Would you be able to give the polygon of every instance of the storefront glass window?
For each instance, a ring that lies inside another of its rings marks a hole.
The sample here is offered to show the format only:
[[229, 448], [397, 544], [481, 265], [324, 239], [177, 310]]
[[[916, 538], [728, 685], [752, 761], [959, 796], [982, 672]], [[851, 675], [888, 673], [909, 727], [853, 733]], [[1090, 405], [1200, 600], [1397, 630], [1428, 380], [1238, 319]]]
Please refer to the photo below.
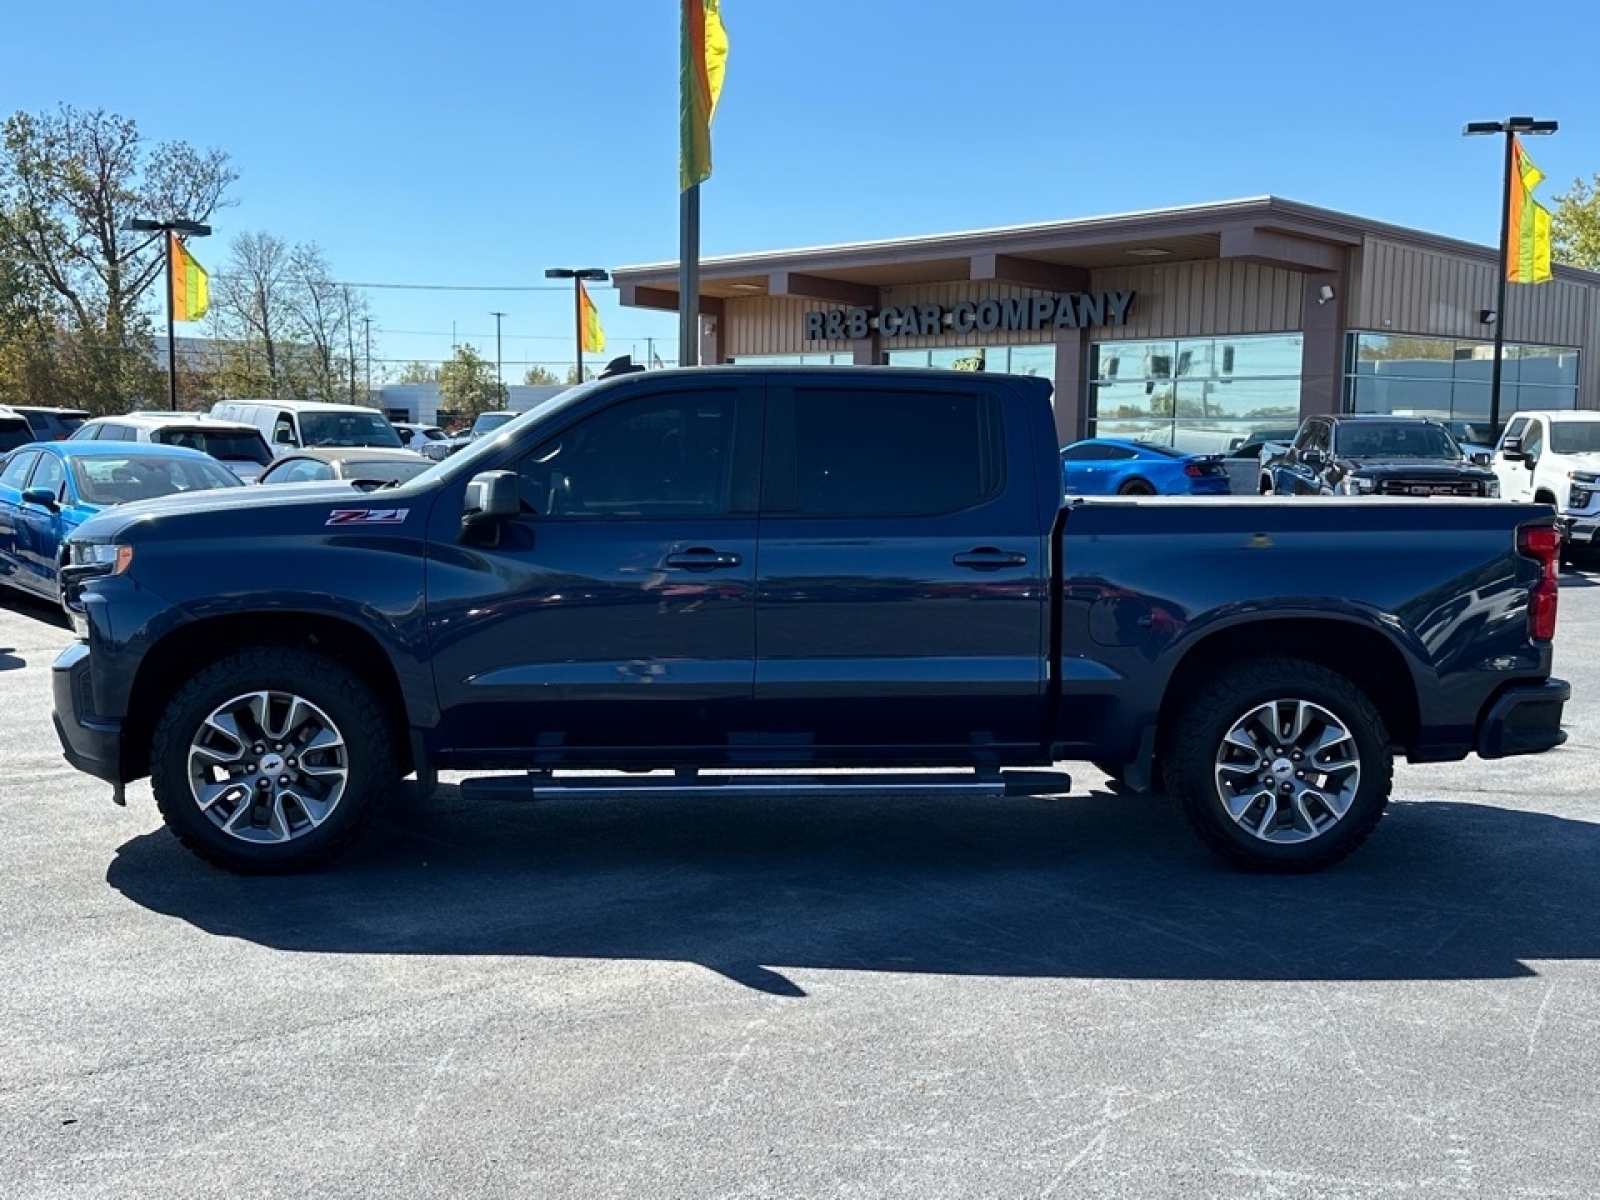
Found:
[[[1484, 421], [1489, 415], [1493, 357], [1493, 342], [1367, 333], [1350, 333], [1344, 399], [1345, 411], [1434, 417], [1441, 420]], [[1502, 362], [1501, 419], [1518, 410], [1569, 409], [1576, 407], [1579, 360], [1577, 349], [1507, 343]]]
[[1298, 424], [1303, 337], [1299, 334], [1105, 343], [1091, 347], [1090, 436], [1129, 438], [1171, 445], [1190, 452], [1223, 452], [1259, 431], [1279, 431]]
[[993, 373], [1010, 373], [1041, 376], [1053, 381], [1055, 372], [1055, 347], [1051, 345], [1030, 345], [1028, 346], [944, 347], [932, 349], [890, 350], [887, 365], [948, 369], [977, 370]]

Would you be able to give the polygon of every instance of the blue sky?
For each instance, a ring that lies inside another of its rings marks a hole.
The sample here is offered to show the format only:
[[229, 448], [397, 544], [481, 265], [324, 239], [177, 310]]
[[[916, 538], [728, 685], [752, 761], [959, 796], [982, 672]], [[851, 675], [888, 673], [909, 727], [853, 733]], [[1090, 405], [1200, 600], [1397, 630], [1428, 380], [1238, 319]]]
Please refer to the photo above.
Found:
[[[1520, 114], [1560, 120], [1561, 133], [1528, 146], [1547, 176], [1544, 200], [1600, 170], [1600, 96], [1593, 81], [1600, 20], [1597, 0], [1552, 0], [1536, 7], [1478, 0], [1343, 0], [1318, 7], [1243, 0], [1144, 0], [1136, 5], [931, 0], [827, 6], [768, 0], [723, 0], [732, 52], [713, 136], [716, 172], [702, 190], [705, 255], [934, 233], [1272, 194], [1481, 242], [1497, 238], [1501, 144], [1459, 136], [1462, 123]], [[3, 111], [101, 107], [136, 119], [151, 142], [174, 139], [228, 151], [242, 179], [197, 256], [215, 269], [232, 235], [248, 230], [321, 245], [337, 278], [364, 283], [548, 288], [546, 266], [615, 266], [675, 259], [677, 248], [677, 0], [536, 0], [532, 3], [300, 0], [163, 9], [78, 0], [71, 4], [10, 6], [0, 47]], [[571, 291], [484, 292], [373, 289], [375, 356], [396, 360], [447, 358], [454, 335], [493, 357], [496, 309], [500, 309], [507, 382], [520, 382], [525, 361], [571, 362]], [[611, 353], [675, 352], [675, 318], [620, 308], [613, 290], [596, 290]]]

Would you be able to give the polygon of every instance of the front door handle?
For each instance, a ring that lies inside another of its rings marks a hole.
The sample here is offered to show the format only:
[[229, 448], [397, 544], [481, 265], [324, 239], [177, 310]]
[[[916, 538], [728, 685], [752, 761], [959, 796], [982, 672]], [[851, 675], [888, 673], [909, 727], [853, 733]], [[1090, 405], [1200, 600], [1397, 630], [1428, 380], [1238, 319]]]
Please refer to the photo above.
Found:
[[680, 553], [668, 555], [665, 560], [666, 566], [690, 570], [712, 570], [740, 566], [743, 560], [738, 553], [718, 552], [708, 548], [696, 547]]
[[1017, 552], [1007, 552], [991, 547], [979, 547], [971, 551], [954, 554], [952, 561], [955, 565], [978, 570], [992, 570], [1008, 567], [1025, 566], [1028, 560], [1025, 554]]

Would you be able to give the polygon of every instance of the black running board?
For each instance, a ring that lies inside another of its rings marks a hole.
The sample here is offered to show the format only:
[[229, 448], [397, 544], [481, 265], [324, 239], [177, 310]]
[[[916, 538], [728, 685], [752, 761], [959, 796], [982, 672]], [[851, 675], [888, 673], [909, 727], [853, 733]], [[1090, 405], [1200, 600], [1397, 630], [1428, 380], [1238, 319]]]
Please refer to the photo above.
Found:
[[1007, 770], [987, 773], [961, 772], [714, 773], [681, 770], [634, 775], [536, 772], [468, 777], [460, 782], [461, 793], [469, 799], [520, 800], [584, 797], [601, 799], [646, 796], [712, 796], [736, 798], [848, 793], [883, 795], [990, 797], [1066, 794], [1072, 787], [1067, 773], [1050, 770]]

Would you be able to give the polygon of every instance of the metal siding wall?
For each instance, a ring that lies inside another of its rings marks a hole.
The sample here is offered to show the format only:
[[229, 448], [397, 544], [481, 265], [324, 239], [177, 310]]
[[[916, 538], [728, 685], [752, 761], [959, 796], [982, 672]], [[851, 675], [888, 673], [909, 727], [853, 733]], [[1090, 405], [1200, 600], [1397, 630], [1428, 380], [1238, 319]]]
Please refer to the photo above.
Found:
[[725, 351], [727, 357], [838, 353], [851, 353], [854, 344], [847, 340], [806, 342], [804, 338], [804, 314], [808, 311], [844, 306], [795, 296], [761, 297], [725, 301], [724, 318], [727, 324]]
[[1138, 291], [1128, 326], [1091, 330], [1093, 341], [1290, 332], [1301, 329], [1301, 273], [1247, 262], [1213, 260], [1099, 270], [1093, 271], [1091, 291]]
[[[1490, 341], [1493, 330], [1479, 320], [1480, 311], [1495, 307], [1497, 284], [1493, 259], [1472, 259], [1369, 237], [1364, 240], [1356, 306], [1349, 325], [1354, 329]], [[1538, 286], [1511, 285], [1508, 291], [1505, 334], [1507, 341], [1578, 347], [1588, 353], [1594, 352], [1589, 313], [1600, 289], [1569, 281], [1555, 280]]]

